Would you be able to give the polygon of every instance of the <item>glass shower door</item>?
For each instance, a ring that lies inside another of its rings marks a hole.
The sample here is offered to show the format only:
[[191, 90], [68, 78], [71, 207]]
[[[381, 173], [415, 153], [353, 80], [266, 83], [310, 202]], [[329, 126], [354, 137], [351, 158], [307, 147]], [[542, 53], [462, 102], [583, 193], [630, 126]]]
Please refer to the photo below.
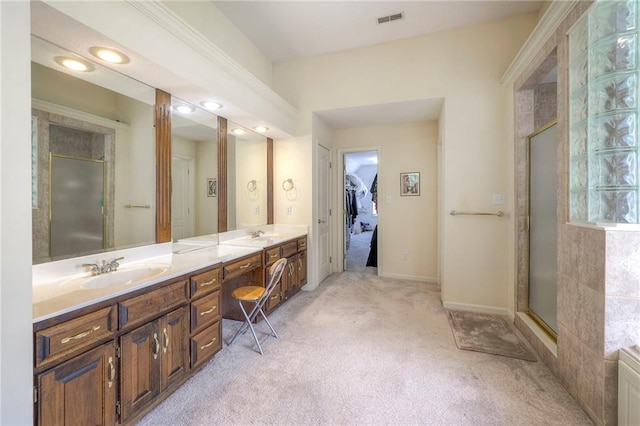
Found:
[[530, 313], [553, 333], [557, 334], [557, 171], [557, 126], [555, 122], [529, 137], [530, 162], [529, 167], [529, 296], [529, 307]]
[[104, 196], [104, 161], [55, 155], [51, 154], [50, 170], [50, 256], [57, 257], [72, 254], [86, 253], [104, 249], [104, 218], [103, 214]]

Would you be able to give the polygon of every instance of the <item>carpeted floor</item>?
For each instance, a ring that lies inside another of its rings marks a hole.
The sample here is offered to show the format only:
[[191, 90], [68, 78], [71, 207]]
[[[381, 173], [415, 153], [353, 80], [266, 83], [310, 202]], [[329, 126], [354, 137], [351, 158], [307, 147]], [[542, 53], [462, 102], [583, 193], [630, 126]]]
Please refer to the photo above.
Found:
[[[304, 425], [575, 425], [593, 424], [544, 364], [482, 353], [458, 350], [454, 341], [445, 310], [441, 307], [439, 290], [435, 285], [377, 277], [368, 273], [346, 272], [332, 275], [314, 292], [301, 292], [269, 317], [281, 338], [268, 338], [263, 345], [265, 356], [255, 353], [251, 336], [246, 334], [224, 349], [198, 374], [140, 421], [139, 425], [249, 425], [253, 424]], [[223, 328], [227, 340], [240, 323], [225, 320]]]
[[374, 272], [378, 269], [374, 267], [367, 267], [366, 265], [370, 250], [370, 245], [373, 232], [371, 231], [367, 231], [357, 234], [351, 234], [351, 238], [349, 246], [346, 253], [346, 258], [345, 271], [360, 272], [366, 271], [376, 273]]

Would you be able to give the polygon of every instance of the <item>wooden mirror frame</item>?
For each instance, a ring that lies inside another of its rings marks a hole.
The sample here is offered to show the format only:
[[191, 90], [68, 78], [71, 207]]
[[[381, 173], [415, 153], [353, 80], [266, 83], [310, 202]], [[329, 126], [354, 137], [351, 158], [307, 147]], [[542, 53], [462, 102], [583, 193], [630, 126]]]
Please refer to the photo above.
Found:
[[171, 210], [171, 95], [159, 89], [156, 89], [155, 120], [156, 156], [156, 243], [163, 243], [172, 241]]

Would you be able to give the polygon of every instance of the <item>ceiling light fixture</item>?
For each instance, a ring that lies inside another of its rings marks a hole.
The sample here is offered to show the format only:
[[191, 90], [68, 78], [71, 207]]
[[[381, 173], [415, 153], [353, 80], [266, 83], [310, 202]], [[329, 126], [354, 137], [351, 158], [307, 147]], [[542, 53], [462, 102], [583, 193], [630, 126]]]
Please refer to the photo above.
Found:
[[130, 61], [129, 57], [123, 53], [118, 51], [114, 49], [103, 47], [98, 46], [94, 46], [89, 49], [90, 53], [94, 56], [100, 59], [110, 63], [117, 64], [125, 64]]
[[234, 129], [233, 128], [232, 133], [233, 133], [237, 135], [240, 135], [245, 134], [245, 130], [238, 128]]
[[199, 104], [208, 110], [215, 110], [220, 109], [224, 106], [218, 102], [206, 100], [208, 101], [203, 101]]
[[195, 111], [195, 107], [188, 105], [177, 105], [176, 107], [175, 105], [175, 110], [183, 114], [189, 114], [194, 112]]
[[78, 59], [69, 57], [59, 56], [54, 58], [54, 61], [60, 65], [66, 68], [74, 71], [85, 72], [90, 72], [94, 70], [93, 65], [88, 62]]
[[257, 132], [262, 133], [269, 131], [269, 128], [265, 126], [256, 126], [252, 128]]

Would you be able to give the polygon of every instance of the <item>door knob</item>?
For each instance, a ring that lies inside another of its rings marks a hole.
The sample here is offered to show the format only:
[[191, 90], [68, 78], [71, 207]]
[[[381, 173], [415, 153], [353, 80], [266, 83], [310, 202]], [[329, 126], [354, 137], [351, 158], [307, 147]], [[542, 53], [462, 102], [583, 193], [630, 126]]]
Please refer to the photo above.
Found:
[[326, 221], [319, 219], [318, 219], [318, 224], [326, 223], [324, 222]]

